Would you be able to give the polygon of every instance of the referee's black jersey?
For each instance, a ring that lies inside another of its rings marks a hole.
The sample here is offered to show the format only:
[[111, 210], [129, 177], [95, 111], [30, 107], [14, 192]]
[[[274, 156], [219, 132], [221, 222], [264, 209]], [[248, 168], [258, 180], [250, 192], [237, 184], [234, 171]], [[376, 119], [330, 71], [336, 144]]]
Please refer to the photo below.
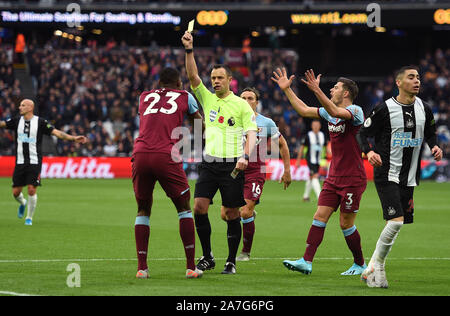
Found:
[[[433, 114], [431, 108], [418, 97], [415, 98], [415, 102], [409, 105], [401, 104], [393, 97], [375, 107], [370, 117], [368, 117], [357, 135], [357, 139], [362, 151], [367, 154], [369, 151], [373, 150], [381, 156], [382, 166], [374, 168], [374, 180], [377, 182], [384, 182], [391, 181], [404, 186], [415, 186], [419, 184], [421, 155], [424, 141], [432, 148], [437, 144], [436, 128]], [[367, 137], [375, 137], [374, 149], [370, 147]]]
[[22, 115], [17, 117], [11, 118], [6, 121], [6, 128], [15, 131], [16, 147], [16, 164], [21, 165], [25, 165], [29, 164], [34, 165], [42, 165], [42, 143], [43, 135], [50, 135], [55, 128], [46, 120], [37, 116], [34, 116], [27, 122]]

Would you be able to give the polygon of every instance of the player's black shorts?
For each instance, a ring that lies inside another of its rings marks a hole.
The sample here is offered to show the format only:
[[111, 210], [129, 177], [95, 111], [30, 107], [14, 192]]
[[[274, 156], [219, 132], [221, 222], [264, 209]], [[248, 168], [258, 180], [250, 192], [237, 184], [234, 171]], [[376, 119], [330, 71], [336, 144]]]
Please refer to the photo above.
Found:
[[220, 192], [223, 206], [230, 208], [234, 208], [244, 206], [246, 203], [244, 199], [244, 172], [240, 172], [234, 180], [231, 176], [231, 174], [236, 165], [237, 159], [233, 161], [213, 162], [204, 161], [198, 165], [198, 171], [199, 175], [195, 187], [194, 198], [207, 198], [212, 200], [218, 189]]
[[404, 224], [413, 223], [414, 210], [414, 206], [413, 197], [414, 187], [403, 186], [392, 182], [386, 182], [380, 183], [374, 182], [381, 202], [383, 210], [383, 218], [386, 220], [391, 220], [391, 219], [403, 216], [404, 218]]
[[310, 175], [313, 175], [318, 173], [319, 171], [320, 166], [319, 164], [315, 164], [311, 163], [308, 161], [307, 162], [308, 166]]
[[32, 164], [16, 164], [13, 175], [13, 187], [21, 187], [29, 185], [37, 186], [41, 185], [40, 177], [41, 169], [41, 164], [36, 165]]

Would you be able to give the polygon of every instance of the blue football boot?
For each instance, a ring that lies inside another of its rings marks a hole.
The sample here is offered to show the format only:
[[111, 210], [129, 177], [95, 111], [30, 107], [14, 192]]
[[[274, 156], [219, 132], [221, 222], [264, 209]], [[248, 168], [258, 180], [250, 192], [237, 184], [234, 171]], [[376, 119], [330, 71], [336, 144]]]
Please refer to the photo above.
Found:
[[295, 261], [287, 260], [285, 260], [283, 261], [283, 265], [287, 268], [291, 270], [300, 272], [307, 275], [311, 274], [312, 270], [312, 264], [308, 262], [307, 262], [302, 258]]

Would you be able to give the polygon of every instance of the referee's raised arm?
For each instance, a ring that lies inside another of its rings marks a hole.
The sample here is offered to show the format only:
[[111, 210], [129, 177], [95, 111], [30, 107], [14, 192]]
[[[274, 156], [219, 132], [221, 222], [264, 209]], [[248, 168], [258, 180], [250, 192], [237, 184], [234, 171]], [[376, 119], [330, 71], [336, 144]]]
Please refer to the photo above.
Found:
[[183, 36], [182, 38], [182, 42], [185, 48], [185, 59], [186, 71], [192, 88], [195, 88], [199, 86], [201, 82], [201, 79], [198, 74], [198, 71], [194, 56], [193, 49], [193, 37], [191, 33], [187, 31], [186, 31]]

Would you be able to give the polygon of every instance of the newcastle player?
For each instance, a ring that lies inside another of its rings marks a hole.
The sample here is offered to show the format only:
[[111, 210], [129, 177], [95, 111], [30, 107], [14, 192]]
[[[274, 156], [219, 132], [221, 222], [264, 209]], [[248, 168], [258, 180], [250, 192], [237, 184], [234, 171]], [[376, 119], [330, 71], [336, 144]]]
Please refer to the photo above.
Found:
[[[41, 185], [40, 180], [40, 175], [42, 163], [42, 143], [43, 135], [53, 135], [60, 139], [84, 144], [87, 140], [85, 136], [72, 136], [56, 129], [46, 120], [33, 114], [34, 108], [34, 102], [29, 99], [24, 99], [19, 106], [20, 116], [8, 119], [7, 121], [0, 121], [0, 128], [4, 128], [15, 131], [16, 137], [16, 163], [13, 176], [13, 196], [20, 204], [17, 217], [22, 218], [27, 204], [28, 204], [27, 216], [25, 220], [25, 225], [31, 225], [37, 202], [37, 196], [36, 191], [37, 187]], [[22, 188], [28, 185], [28, 202], [24, 197], [22, 193]]]
[[[405, 66], [396, 73], [396, 84], [399, 90], [399, 96], [391, 98], [376, 106], [370, 117], [366, 119], [357, 136], [358, 142], [363, 152], [367, 155], [369, 163], [374, 167], [374, 180], [383, 210], [383, 216], [386, 221], [386, 225], [380, 235], [370, 262], [360, 278], [370, 287], [388, 287], [385, 271], [385, 260], [394, 243], [403, 224], [413, 223], [414, 208], [413, 195], [414, 187], [419, 184], [421, 154], [425, 141], [430, 148], [434, 159], [438, 161], [442, 159], [442, 150], [437, 146], [436, 127], [432, 112], [429, 106], [417, 97], [420, 87], [420, 79], [417, 66]], [[373, 148], [369, 145], [367, 137], [375, 137], [375, 144]]]

